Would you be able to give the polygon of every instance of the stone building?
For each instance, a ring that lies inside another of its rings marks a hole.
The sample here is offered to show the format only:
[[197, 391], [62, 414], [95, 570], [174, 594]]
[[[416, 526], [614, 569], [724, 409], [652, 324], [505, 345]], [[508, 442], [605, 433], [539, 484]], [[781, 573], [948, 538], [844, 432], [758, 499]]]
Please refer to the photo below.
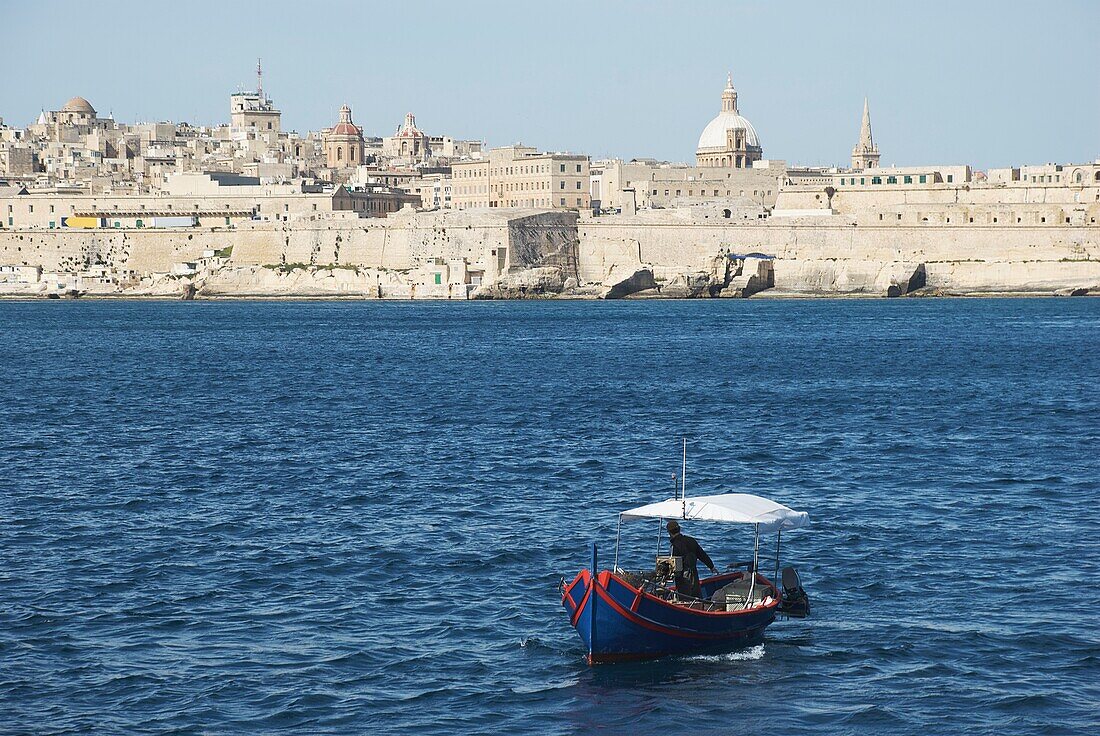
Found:
[[328, 168], [333, 170], [358, 167], [363, 161], [364, 149], [364, 142], [362, 130], [352, 122], [352, 112], [349, 106], [345, 104], [340, 109], [338, 123], [330, 129], [326, 130], [323, 135], [325, 155]]
[[452, 194], [453, 206], [458, 209], [512, 207], [563, 209], [587, 209], [591, 205], [589, 160], [587, 156], [567, 153], [540, 153], [534, 148], [520, 145], [491, 149], [486, 159], [454, 162], [452, 166]]
[[343, 211], [361, 217], [386, 217], [407, 205], [420, 206], [421, 198], [404, 191], [381, 186], [352, 188], [324, 183], [298, 182], [283, 184], [262, 184], [259, 178], [221, 172], [176, 174], [169, 176], [163, 190], [155, 193], [109, 195], [78, 192], [37, 191], [24, 188], [7, 192], [0, 190], [0, 229], [66, 229], [70, 217], [101, 219], [96, 229], [140, 229], [158, 227], [158, 218], [171, 218], [175, 224], [179, 218], [193, 218], [194, 227], [233, 227], [249, 221], [268, 221], [287, 222], [304, 217], [326, 217]]
[[880, 157], [878, 148], [873, 139], [870, 120], [868, 102], [865, 97], [859, 141], [852, 151], [851, 168], [856, 171], [878, 168]]
[[699, 139], [696, 154], [696, 162], [699, 167], [717, 167], [750, 168], [753, 162], [763, 158], [762, 148], [756, 131], [750, 122], [739, 114], [737, 102], [738, 97], [730, 74], [727, 79], [727, 85], [722, 94], [720, 112], [704, 129]]
[[262, 67], [257, 63], [257, 89], [253, 91], [243, 91], [231, 95], [231, 127], [235, 133], [268, 134], [277, 138], [281, 130], [281, 111], [275, 108], [273, 102], [265, 95], [262, 85]]
[[433, 154], [428, 145], [429, 137], [417, 127], [414, 114], [410, 112], [405, 115], [404, 122], [397, 130], [394, 136], [383, 138], [383, 152], [385, 156], [395, 159], [404, 164], [413, 164], [425, 161]]
[[593, 207], [611, 211], [638, 208], [662, 208], [718, 201], [746, 203], [771, 207], [787, 177], [788, 169], [784, 161], [759, 160], [751, 168], [689, 166], [684, 164], [641, 160], [630, 161], [610, 160], [592, 164], [592, 190]]

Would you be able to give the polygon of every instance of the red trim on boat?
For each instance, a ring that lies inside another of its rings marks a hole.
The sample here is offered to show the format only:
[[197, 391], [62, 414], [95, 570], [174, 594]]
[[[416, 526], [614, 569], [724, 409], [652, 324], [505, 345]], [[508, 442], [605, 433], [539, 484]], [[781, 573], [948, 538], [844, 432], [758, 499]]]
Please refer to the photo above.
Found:
[[593, 587], [591, 584], [586, 590], [584, 595], [580, 603], [570, 617], [570, 622], [573, 627], [576, 628], [577, 623], [582, 612], [589, 601]]
[[[606, 574], [613, 577], [621, 584], [630, 590], [634, 590], [647, 599], [677, 610], [689, 612], [706, 616], [728, 617], [757, 612], [778, 606], [779, 602], [778, 597], [774, 595], [772, 603], [766, 606], [762, 606], [735, 611], [705, 611], [689, 608], [682, 605], [671, 603], [631, 585], [617, 575], [612, 575], [608, 570], [600, 575]], [[757, 582], [763, 581], [772, 588], [774, 594], [776, 588], [772, 583], [761, 575], [757, 575]], [[636, 610], [636, 606], [632, 605], [632, 610]]]
[[[684, 638], [703, 639], [727, 639], [731, 637], [731, 633], [705, 633], [688, 631], [659, 624], [634, 613], [623, 607], [601, 587], [597, 587], [597, 593], [601, 599], [608, 603], [617, 613], [633, 623], [656, 632]], [[732, 635], [740, 634], [742, 632], [736, 632]]]

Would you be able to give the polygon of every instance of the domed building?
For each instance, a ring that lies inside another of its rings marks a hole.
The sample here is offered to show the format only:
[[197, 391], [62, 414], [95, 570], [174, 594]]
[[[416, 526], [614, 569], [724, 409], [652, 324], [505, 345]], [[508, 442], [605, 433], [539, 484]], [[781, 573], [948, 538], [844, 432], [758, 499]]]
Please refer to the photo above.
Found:
[[58, 113], [58, 121], [64, 124], [89, 124], [96, 119], [97, 113], [93, 106], [84, 98], [79, 95], [70, 99], [62, 108]]
[[410, 163], [415, 163], [427, 160], [431, 154], [428, 143], [428, 136], [417, 127], [414, 114], [410, 112], [406, 114], [403, 125], [399, 127], [394, 136], [386, 138], [383, 144], [384, 152], [389, 156]]
[[699, 139], [696, 154], [696, 162], [698, 167], [718, 167], [751, 168], [752, 162], [762, 159], [762, 148], [756, 131], [750, 122], [739, 114], [737, 103], [737, 93], [732, 84], [732, 75], [727, 77], [727, 84], [722, 94], [721, 112], [705, 127]]
[[324, 147], [328, 169], [335, 169], [358, 166], [363, 162], [364, 148], [364, 142], [362, 130], [352, 122], [352, 114], [349, 106], [343, 105], [340, 110], [339, 121], [335, 126], [324, 133]]

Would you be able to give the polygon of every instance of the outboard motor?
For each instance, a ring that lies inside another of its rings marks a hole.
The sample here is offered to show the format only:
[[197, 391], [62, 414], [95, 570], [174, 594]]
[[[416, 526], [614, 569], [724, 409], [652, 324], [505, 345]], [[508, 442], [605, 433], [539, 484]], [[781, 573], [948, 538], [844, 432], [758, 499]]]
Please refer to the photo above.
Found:
[[782, 570], [781, 577], [783, 592], [779, 608], [780, 612], [789, 617], [804, 618], [810, 614], [810, 604], [808, 596], [802, 586], [798, 573], [794, 567], [787, 567]]

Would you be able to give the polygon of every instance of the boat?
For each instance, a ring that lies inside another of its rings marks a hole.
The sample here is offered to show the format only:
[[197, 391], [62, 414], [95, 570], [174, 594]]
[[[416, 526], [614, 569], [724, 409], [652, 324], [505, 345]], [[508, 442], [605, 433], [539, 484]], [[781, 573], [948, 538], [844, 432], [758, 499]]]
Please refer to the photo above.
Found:
[[[782, 532], [808, 526], [809, 515], [757, 495], [734, 493], [691, 497], [678, 493], [675, 497], [619, 513], [614, 566], [609, 570], [598, 571], [598, 550], [594, 543], [591, 549], [591, 569], [581, 570], [570, 583], [560, 582], [561, 602], [587, 649], [586, 660], [590, 664], [643, 660], [672, 655], [741, 648], [761, 642], [766, 628], [780, 616], [803, 618], [809, 614], [809, 599], [794, 567], [778, 569]], [[699, 580], [701, 594], [697, 599], [676, 590], [675, 581], [681, 558], [661, 554], [661, 531], [667, 520], [752, 525], [754, 532], [753, 560], [732, 564], [723, 573]], [[617, 566], [623, 523], [641, 519], [658, 519], [658, 554], [653, 570], [632, 573]], [[775, 578], [779, 578], [782, 588], [759, 572], [760, 534], [775, 532]]]

